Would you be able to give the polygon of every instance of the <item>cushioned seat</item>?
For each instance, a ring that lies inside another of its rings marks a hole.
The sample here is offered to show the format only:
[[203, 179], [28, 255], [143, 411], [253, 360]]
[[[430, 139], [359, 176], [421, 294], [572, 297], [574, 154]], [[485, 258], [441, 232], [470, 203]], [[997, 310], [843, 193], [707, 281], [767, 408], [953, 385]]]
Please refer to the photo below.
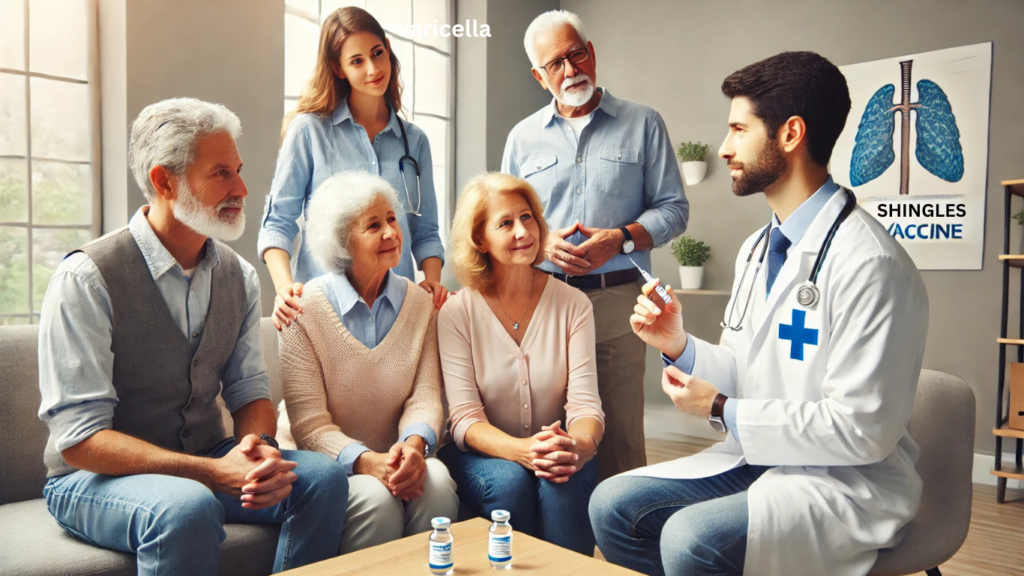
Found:
[[911, 435], [919, 445], [920, 455], [916, 468], [924, 483], [918, 513], [907, 527], [902, 541], [896, 548], [881, 551], [871, 574], [877, 576], [909, 575], [927, 571], [929, 576], [939, 576], [938, 566], [952, 557], [963, 543], [969, 530], [973, 490], [972, 475], [975, 422], [975, 397], [971, 388], [962, 380], [952, 375], [930, 370], [922, 370], [909, 429]]
[[[34, 326], [0, 327], [0, 397], [5, 398], [0, 404], [0, 488], [0, 575], [9, 576], [118, 575], [131, 576], [137, 574], [135, 556], [93, 546], [65, 532], [49, 513], [41, 496], [46, 472], [42, 456], [48, 433], [47, 426], [36, 416], [40, 403], [37, 358], [38, 329]], [[218, 573], [223, 576], [268, 575], [272, 570], [279, 531], [279, 525], [229, 524], [224, 527], [227, 537], [223, 544]], [[260, 328], [275, 406], [282, 399], [276, 330], [269, 319], [264, 319]], [[230, 415], [225, 412], [225, 420], [231, 430]]]
[[[101, 574], [112, 576], [134, 576], [136, 571], [135, 555], [111, 551], [94, 546], [72, 536], [62, 529], [49, 513], [42, 498], [0, 506], [0, 573], [24, 576], [48, 576], [68, 574], [81, 575]], [[222, 545], [219, 573], [223, 575], [240, 574], [269, 574], [272, 568], [279, 530], [277, 525], [229, 524], [224, 527], [228, 537]]]

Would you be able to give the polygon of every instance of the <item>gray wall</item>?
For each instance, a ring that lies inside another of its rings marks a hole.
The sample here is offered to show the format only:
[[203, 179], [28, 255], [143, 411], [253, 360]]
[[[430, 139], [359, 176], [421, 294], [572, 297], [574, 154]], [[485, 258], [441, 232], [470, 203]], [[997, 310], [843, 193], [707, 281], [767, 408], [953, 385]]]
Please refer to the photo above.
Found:
[[101, 0], [100, 7], [101, 58], [104, 65], [103, 119], [105, 231], [122, 226], [145, 201], [123, 159], [127, 149], [127, 130], [132, 120], [147, 105], [171, 97], [188, 96], [223, 104], [239, 115], [244, 133], [237, 143], [244, 164], [243, 178], [250, 192], [245, 209], [247, 224], [243, 237], [229, 244], [258, 270], [263, 288], [263, 310], [266, 315], [273, 311], [273, 287], [265, 266], [256, 257], [256, 242], [265, 196], [269, 192], [276, 160], [283, 109], [284, 61], [284, 0], [130, 0]]
[[[1024, 37], [1019, 30], [1024, 18], [1024, 3], [1014, 0], [861, 0], [855, 1], [787, 0], [783, 2], [736, 0], [731, 2], [634, 0], [561, 0], [561, 7], [581, 16], [597, 53], [599, 82], [620, 97], [642, 101], [662, 113], [674, 142], [699, 139], [717, 149], [725, 135], [729, 102], [720, 92], [721, 79], [742, 66], [785, 50], [812, 50], [842, 65], [989, 41], [994, 41], [986, 237], [983, 271], [924, 271], [931, 304], [930, 327], [924, 366], [958, 375], [974, 388], [978, 402], [976, 450], [991, 454], [997, 372], [1000, 313], [1001, 269], [995, 257], [1002, 251], [1003, 192], [998, 181], [1024, 177], [1024, 132], [1019, 121], [1024, 115]], [[771, 213], [760, 196], [741, 200], [731, 194], [728, 173], [720, 159], [710, 157], [707, 180], [686, 190], [692, 206], [688, 234], [709, 241], [714, 255], [707, 265], [705, 288], [728, 290], [730, 286], [733, 259], [745, 234], [764, 224]], [[684, 301], [688, 328], [717, 342], [716, 323], [725, 307], [725, 298], [692, 297]], [[664, 402], [658, 381], [658, 363], [651, 353], [645, 387], [649, 402]], [[671, 279], [677, 276], [673, 256], [663, 247], [654, 256], [655, 273]]]
[[491, 38], [461, 38], [456, 41], [456, 195], [470, 178], [482, 172], [499, 170], [507, 134], [517, 123], [551, 101], [551, 96], [539, 86], [530, 73], [531, 65], [523, 47], [523, 37], [528, 26], [539, 13], [560, 8], [557, 0], [458, 0], [456, 4], [457, 21], [476, 20], [491, 26]]

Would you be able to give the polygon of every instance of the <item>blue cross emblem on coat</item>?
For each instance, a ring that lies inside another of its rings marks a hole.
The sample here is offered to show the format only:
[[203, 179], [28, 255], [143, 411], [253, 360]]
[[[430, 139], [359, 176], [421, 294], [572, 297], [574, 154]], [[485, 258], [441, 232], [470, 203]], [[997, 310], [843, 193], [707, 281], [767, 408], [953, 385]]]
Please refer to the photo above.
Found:
[[779, 338], [782, 340], [788, 340], [791, 342], [790, 351], [790, 359], [804, 361], [804, 345], [818, 345], [818, 329], [805, 328], [806, 311], [793, 309], [792, 314], [792, 324], [788, 325], [779, 323]]

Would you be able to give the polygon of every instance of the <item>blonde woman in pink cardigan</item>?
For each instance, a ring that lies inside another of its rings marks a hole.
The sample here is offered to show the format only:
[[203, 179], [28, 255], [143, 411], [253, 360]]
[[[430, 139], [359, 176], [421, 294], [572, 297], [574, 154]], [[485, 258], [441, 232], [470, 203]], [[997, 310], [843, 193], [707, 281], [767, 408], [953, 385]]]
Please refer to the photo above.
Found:
[[464, 289], [447, 301], [438, 315], [440, 352], [454, 444], [445, 445], [439, 455], [456, 481], [460, 500], [477, 514], [488, 518], [494, 509], [509, 509], [515, 529], [592, 557], [595, 543], [588, 514], [588, 502], [598, 477], [596, 453], [605, 425], [597, 385], [594, 317], [588, 296], [534, 268], [544, 259], [543, 245], [548, 232], [538, 195], [525, 180], [495, 172], [473, 179], [460, 196], [452, 228], [448, 260]]
[[394, 190], [384, 179], [367, 173], [347, 172], [330, 177], [318, 188], [309, 205], [305, 242], [320, 266], [329, 272], [308, 282], [299, 301], [301, 315], [290, 321], [280, 334], [281, 363], [286, 411], [281, 411], [280, 436], [292, 438], [301, 449], [322, 452], [339, 461], [349, 474], [349, 499], [341, 552], [349, 552], [432, 529], [429, 521], [436, 516], [456, 517], [459, 506], [454, 484], [444, 464], [431, 455], [444, 429], [435, 309], [431, 295], [391, 271], [401, 260], [403, 236], [395, 214], [403, 208]]

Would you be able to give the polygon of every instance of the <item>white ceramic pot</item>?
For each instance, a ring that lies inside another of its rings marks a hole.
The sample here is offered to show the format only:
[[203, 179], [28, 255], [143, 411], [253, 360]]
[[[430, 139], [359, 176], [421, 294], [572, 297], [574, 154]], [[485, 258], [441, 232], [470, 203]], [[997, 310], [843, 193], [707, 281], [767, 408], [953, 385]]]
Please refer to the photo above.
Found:
[[697, 290], [701, 288], [704, 270], [703, 266], [679, 266], [680, 282], [679, 290]]
[[701, 182], [705, 177], [707, 169], [707, 163], [703, 161], [692, 161], [690, 162], [682, 162], [681, 167], [685, 184], [689, 186], [695, 185]]

